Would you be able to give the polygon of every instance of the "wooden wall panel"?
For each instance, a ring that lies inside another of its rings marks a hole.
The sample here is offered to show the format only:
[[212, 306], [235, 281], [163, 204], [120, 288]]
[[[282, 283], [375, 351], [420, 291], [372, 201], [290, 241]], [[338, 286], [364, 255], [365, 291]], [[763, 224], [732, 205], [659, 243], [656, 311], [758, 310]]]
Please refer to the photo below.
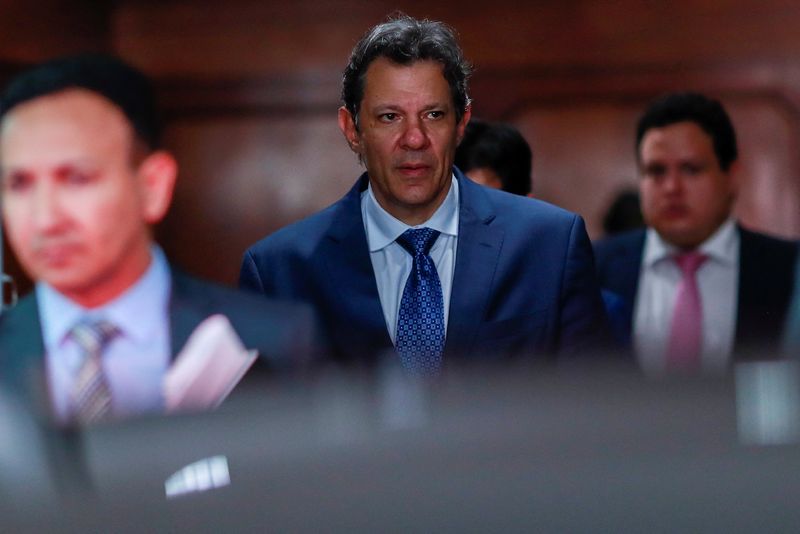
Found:
[[664, 91], [694, 89], [721, 97], [730, 109], [740, 135], [745, 185], [736, 210], [748, 224], [785, 236], [800, 237], [800, 31], [800, 4], [793, 0], [681, 0], [667, 3], [636, 0], [455, 1], [313, 0], [292, 3], [257, 0], [121, 0], [114, 2], [35, 0], [23, 4], [2, 0], [0, 59], [13, 68], [54, 54], [85, 49], [112, 49], [155, 78], [168, 119], [166, 142], [178, 157], [182, 171], [173, 209], [157, 233], [166, 250], [188, 271], [233, 284], [242, 250], [253, 241], [331, 202], [345, 192], [360, 170], [335, 125], [341, 73], [352, 45], [367, 28], [398, 8], [414, 16], [445, 20], [458, 30], [467, 56], [477, 67], [472, 83], [475, 115], [517, 124], [533, 145], [535, 190], [539, 196], [584, 214], [593, 237], [599, 235], [599, 220], [618, 186], [636, 183], [632, 138], [634, 123], [646, 102]]
[[[538, 196], [584, 215], [593, 238], [600, 235], [600, 220], [617, 189], [637, 182], [632, 144], [634, 123], [647, 101], [666, 90], [694, 89], [721, 97], [728, 105], [741, 134], [745, 185], [736, 211], [747, 224], [788, 237], [800, 237], [797, 146], [799, 142], [800, 65], [795, 58], [800, 50], [800, 4], [783, 0], [756, 3], [744, 0], [658, 3], [623, 0], [602, 3], [586, 0], [544, 1], [522, 4], [515, 2], [405, 2], [401, 3], [319, 0], [294, 5], [242, 0], [231, 2], [122, 2], [114, 15], [113, 37], [116, 50], [158, 77], [171, 118], [171, 143], [187, 172], [178, 191], [175, 207], [161, 234], [167, 249], [192, 271], [229, 282], [235, 277], [240, 251], [255, 239], [313, 211], [345, 191], [357, 170], [334, 125], [340, 74], [351, 46], [363, 31], [397, 6], [412, 15], [443, 19], [457, 28], [467, 55], [476, 65], [472, 94], [476, 116], [517, 124], [533, 145], [535, 190]], [[280, 201], [281, 178], [262, 170], [270, 164], [284, 167], [312, 198], [296, 205]], [[222, 252], [213, 264], [194, 258], [190, 244], [199, 239], [200, 248], [214, 247]], [[346, 168], [341, 181], [320, 181], [322, 169]], [[209, 194], [220, 175], [238, 194]], [[279, 125], [307, 136], [274, 134]]]
[[[582, 214], [586, 220], [590, 237], [601, 237], [602, 218], [617, 192], [626, 187], [637, 187], [637, 173], [634, 146], [635, 124], [646, 102], [597, 102], [588, 101], [560, 106], [532, 106], [516, 115], [512, 121], [531, 144], [534, 154], [534, 192], [537, 197]], [[783, 99], [754, 95], [743, 95], [723, 100], [738, 132], [740, 150], [740, 167], [737, 171], [742, 187], [735, 209], [737, 216], [748, 226], [789, 238], [800, 238], [800, 195], [797, 178], [800, 174], [796, 147], [800, 142], [800, 126], [786, 110]]]
[[326, 114], [298, 117], [242, 116], [223, 116], [200, 119], [189, 118], [172, 122], [167, 132], [166, 143], [176, 154], [180, 162], [180, 171], [174, 202], [167, 218], [159, 228], [159, 237], [169, 255], [180, 265], [197, 274], [230, 284], [236, 284], [242, 254], [249, 245], [286, 224], [323, 208], [344, 195], [362, 171], [355, 157], [348, 149], [336, 123], [335, 108]]
[[581, 214], [585, 218], [591, 238], [599, 235], [603, 214], [620, 188], [636, 184], [634, 161], [632, 149], [632, 140], [636, 110], [633, 106], [616, 103], [586, 102], [543, 107], [532, 106], [521, 111], [511, 122], [517, 126], [529, 142], [534, 153], [533, 176], [533, 191], [536, 197]]
[[349, 48], [368, 27], [398, 8], [416, 17], [428, 17], [448, 22], [459, 31], [466, 53], [477, 65], [517, 69], [534, 65], [561, 68], [567, 65], [640, 66], [795, 58], [800, 44], [797, 22], [800, 18], [800, 4], [792, 0], [680, 0], [669, 2], [644, 2], [640, 0], [539, 0], [534, 2], [461, 0], [391, 2], [384, 0], [316, 0], [296, 3], [255, 0], [134, 1], [122, 0], [115, 13], [113, 31], [116, 49], [155, 73], [224, 76], [257, 75], [273, 71], [303, 69], [340, 70]]
[[800, 143], [800, 118], [794, 110], [788, 109], [783, 98], [768, 95], [737, 95], [723, 100], [730, 112], [737, 131], [740, 153], [740, 167], [738, 171], [742, 186], [736, 208], [737, 215], [743, 223], [752, 227], [787, 238], [800, 239], [800, 166], [798, 147]]
[[107, 1], [79, 0], [30, 0], [22, 2], [18, 0], [0, 0], [0, 60], [11, 61], [23, 64], [40, 61], [58, 55], [89, 51], [108, 50], [110, 44], [109, 37], [109, 16], [112, 10], [112, 3]]

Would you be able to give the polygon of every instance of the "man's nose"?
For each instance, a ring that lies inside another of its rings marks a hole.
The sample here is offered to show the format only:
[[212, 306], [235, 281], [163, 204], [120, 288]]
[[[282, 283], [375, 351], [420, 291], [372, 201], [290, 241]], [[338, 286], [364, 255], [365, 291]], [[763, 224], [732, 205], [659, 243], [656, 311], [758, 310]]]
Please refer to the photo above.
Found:
[[426, 130], [424, 122], [418, 118], [412, 118], [407, 122], [406, 127], [403, 133], [402, 143], [403, 147], [412, 150], [419, 150], [425, 148], [429, 142], [428, 134]]
[[44, 181], [40, 183], [35, 187], [31, 209], [31, 213], [36, 229], [43, 234], [57, 229], [62, 224], [63, 216], [62, 201], [56, 187]]
[[683, 178], [678, 170], [669, 170], [664, 177], [662, 184], [664, 191], [671, 193], [676, 193], [681, 191], [683, 187]]

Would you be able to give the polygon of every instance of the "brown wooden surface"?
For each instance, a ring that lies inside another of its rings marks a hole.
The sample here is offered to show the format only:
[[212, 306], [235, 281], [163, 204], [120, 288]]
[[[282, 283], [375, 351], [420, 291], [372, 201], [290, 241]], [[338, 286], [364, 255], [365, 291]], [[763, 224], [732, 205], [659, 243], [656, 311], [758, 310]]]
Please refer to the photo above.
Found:
[[786, 237], [800, 237], [800, 33], [800, 3], [793, 1], [710, 0], [669, 2], [563, 0], [530, 2], [458, 2], [322, 0], [295, 3], [246, 0], [67, 2], [52, 0], [22, 4], [2, 0], [0, 63], [15, 65], [85, 48], [113, 50], [155, 77], [167, 119], [166, 142], [180, 160], [180, 176], [173, 209], [156, 234], [175, 262], [192, 272], [234, 285], [242, 252], [253, 241], [330, 203], [346, 192], [360, 171], [336, 127], [340, 76], [351, 47], [365, 30], [398, 6], [411, 15], [445, 20], [458, 30], [467, 55], [477, 68], [471, 84], [475, 115], [519, 126], [534, 150], [534, 193], [585, 216], [591, 236], [599, 236], [602, 216], [617, 188], [636, 183], [633, 146], [634, 124], [645, 103], [664, 91], [695, 89], [721, 98], [730, 111], [740, 138], [744, 188], [736, 209], [744, 223]]

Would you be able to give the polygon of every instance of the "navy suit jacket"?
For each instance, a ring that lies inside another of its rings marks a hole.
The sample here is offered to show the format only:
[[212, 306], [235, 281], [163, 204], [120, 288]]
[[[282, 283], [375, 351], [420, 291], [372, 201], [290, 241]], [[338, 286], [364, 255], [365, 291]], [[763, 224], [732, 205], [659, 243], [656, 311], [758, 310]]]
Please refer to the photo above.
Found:
[[[176, 356], [198, 324], [211, 315], [220, 314], [226, 315], [247, 349], [258, 349], [260, 358], [248, 374], [249, 379], [269, 372], [296, 368], [311, 356], [317, 334], [312, 311], [306, 305], [272, 302], [207, 282], [173, 271], [169, 313], [172, 356]], [[0, 315], [0, 384], [43, 413], [47, 413], [49, 405], [43, 367], [45, 352], [37, 303], [34, 293], [20, 300], [14, 308]]]
[[[458, 243], [445, 348], [445, 363], [456, 356], [488, 357], [500, 354], [555, 353], [564, 350], [590, 349], [605, 339], [605, 315], [593, 269], [593, 254], [581, 217], [543, 202], [479, 186], [455, 169], [460, 194]], [[366, 172], [343, 198], [326, 209], [278, 231], [250, 247], [243, 257], [240, 286], [269, 296], [309, 302], [317, 310], [334, 358], [341, 361], [369, 363], [392, 346], [379, 299], [361, 213], [360, 198], [368, 183]]]
[[[740, 251], [738, 301], [734, 349], [737, 354], [746, 355], [753, 351], [773, 351], [778, 346], [794, 282], [794, 268], [798, 245], [794, 242], [777, 239], [736, 226], [740, 236]], [[633, 316], [646, 233], [641, 229], [614, 236], [596, 243], [595, 250], [598, 278], [603, 289], [611, 291], [623, 298], [626, 304], [625, 325], [629, 334], [632, 330]]]

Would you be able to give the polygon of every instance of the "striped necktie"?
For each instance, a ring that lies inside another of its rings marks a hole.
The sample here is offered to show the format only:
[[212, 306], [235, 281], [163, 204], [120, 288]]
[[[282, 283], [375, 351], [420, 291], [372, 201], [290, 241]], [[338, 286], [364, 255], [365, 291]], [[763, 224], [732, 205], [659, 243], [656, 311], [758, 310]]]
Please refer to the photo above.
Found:
[[108, 415], [111, 409], [111, 403], [112, 395], [104, 374], [102, 362], [102, 356], [105, 349], [114, 337], [121, 333], [117, 327], [105, 321], [78, 323], [69, 333], [83, 354], [83, 361], [72, 388], [73, 416], [74, 421], [82, 425], [88, 424], [102, 419]]

